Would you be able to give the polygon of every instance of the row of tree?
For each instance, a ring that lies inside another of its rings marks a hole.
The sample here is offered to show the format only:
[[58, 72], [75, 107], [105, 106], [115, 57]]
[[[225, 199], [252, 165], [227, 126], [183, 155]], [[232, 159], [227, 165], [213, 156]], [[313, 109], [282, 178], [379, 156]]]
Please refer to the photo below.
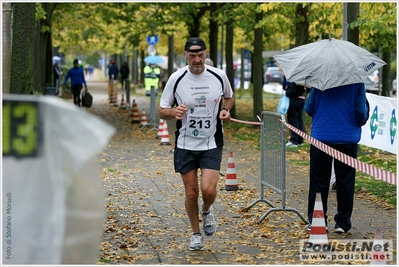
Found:
[[[199, 36], [209, 43], [208, 55], [214, 62], [218, 62], [218, 58], [225, 58], [226, 71], [232, 85], [234, 77], [233, 57], [243, 49], [252, 51], [252, 78], [254, 102], [254, 119], [262, 110], [263, 66], [262, 51], [286, 49], [329, 37], [340, 39], [343, 33], [343, 3], [294, 3], [290, 2], [280, 3], [229, 2], [201, 3], [138, 3], [134, 2], [116, 3], [53, 3], [16, 3], [3, 3], [3, 92], [22, 94], [30, 94], [43, 91], [45, 86], [52, 83], [52, 59], [54, 47], [72, 58], [97, 52], [130, 56], [143, 59], [147, 47], [146, 36], [157, 34], [161, 37], [157, 49], [158, 53], [168, 55], [169, 59], [175, 58], [175, 53], [181, 53], [185, 42], [189, 36]], [[377, 2], [375, 3], [347, 3], [348, 40], [371, 51], [380, 52], [384, 61], [390, 63], [396, 50], [396, 2]], [[390, 85], [390, 64], [383, 68], [383, 95], [389, 95]], [[173, 70], [173, 60], [169, 60], [169, 70]]]

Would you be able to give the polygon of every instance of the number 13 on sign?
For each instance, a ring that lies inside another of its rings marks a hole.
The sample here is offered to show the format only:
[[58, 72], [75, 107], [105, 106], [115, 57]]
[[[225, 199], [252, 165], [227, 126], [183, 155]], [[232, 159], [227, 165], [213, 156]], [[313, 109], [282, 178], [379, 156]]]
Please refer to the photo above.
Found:
[[38, 102], [31, 102], [9, 101], [3, 100], [3, 109], [2, 107], [3, 117], [2, 146], [3, 156], [13, 156], [18, 158], [23, 157], [36, 157], [40, 148], [42, 137], [42, 132], [40, 120], [39, 107]]

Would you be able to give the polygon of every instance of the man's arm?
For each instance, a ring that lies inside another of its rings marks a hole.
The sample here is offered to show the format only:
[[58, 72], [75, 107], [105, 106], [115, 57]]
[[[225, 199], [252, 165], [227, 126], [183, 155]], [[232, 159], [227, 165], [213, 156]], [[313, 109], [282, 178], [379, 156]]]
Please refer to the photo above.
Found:
[[159, 115], [161, 119], [168, 120], [176, 118], [176, 119], [181, 120], [184, 116], [187, 111], [187, 109], [185, 103], [173, 108], [164, 108], [160, 107], [159, 110]]
[[159, 116], [161, 119], [168, 120], [175, 118], [175, 112], [174, 108], [159, 108]]
[[223, 99], [223, 103], [222, 108], [225, 108], [229, 110], [230, 111], [234, 105], [234, 95], [230, 98], [225, 98]]
[[230, 121], [231, 116], [230, 113], [231, 108], [234, 106], [234, 95], [230, 98], [224, 98], [222, 104], [222, 109], [219, 114], [219, 118], [223, 121]]
[[70, 70], [69, 70], [66, 75], [64, 79], [63, 86], [66, 86], [67, 81], [70, 75]]

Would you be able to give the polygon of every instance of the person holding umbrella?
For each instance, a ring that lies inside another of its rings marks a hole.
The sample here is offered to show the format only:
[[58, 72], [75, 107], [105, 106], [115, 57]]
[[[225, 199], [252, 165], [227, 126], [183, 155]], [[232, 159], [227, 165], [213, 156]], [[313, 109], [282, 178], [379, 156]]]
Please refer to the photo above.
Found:
[[58, 90], [60, 85], [62, 72], [61, 71], [59, 67], [59, 61], [55, 61], [55, 63], [53, 65], [53, 73], [54, 81], [54, 85], [56, 88], [56, 95], [58, 95]]
[[[366, 122], [369, 116], [369, 110], [364, 83], [368, 76], [386, 63], [382, 60], [368, 51], [348, 41], [331, 38], [321, 40], [308, 44], [296, 47], [273, 57], [282, 69], [288, 81], [303, 85], [311, 88], [304, 108], [307, 114], [312, 117], [311, 136], [322, 143], [353, 158], [357, 158], [357, 145], [361, 137], [361, 128]], [[342, 162], [325, 153], [312, 144], [310, 148], [310, 178], [308, 198], [308, 219], [310, 223], [306, 229], [310, 231], [312, 222], [316, 193], [321, 193], [324, 214], [327, 227], [327, 203], [332, 169], [334, 168], [336, 179], [337, 212], [334, 218], [335, 223], [334, 232], [341, 233], [348, 232], [352, 227], [351, 217], [354, 203], [354, 190], [356, 170]]]
[[[312, 137], [337, 150], [353, 158], [357, 158], [357, 145], [361, 136], [361, 128], [367, 121], [369, 114], [369, 109], [366, 100], [366, 93], [364, 83], [357, 83], [337, 87], [322, 91], [316, 88], [311, 88], [309, 95], [304, 107], [307, 114], [312, 117], [312, 125], [311, 132]], [[307, 229], [310, 231], [314, 208], [316, 193], [320, 191], [322, 199], [323, 207], [327, 226], [327, 204], [331, 174], [331, 166], [333, 165], [336, 177], [337, 207], [337, 212], [334, 218], [335, 223], [334, 232], [341, 233], [347, 232], [352, 228], [351, 217], [353, 209], [354, 199], [355, 178], [356, 170], [342, 162], [338, 160], [333, 161], [332, 157], [311, 144], [310, 153], [310, 179], [308, 199], [308, 219], [310, 223]]]

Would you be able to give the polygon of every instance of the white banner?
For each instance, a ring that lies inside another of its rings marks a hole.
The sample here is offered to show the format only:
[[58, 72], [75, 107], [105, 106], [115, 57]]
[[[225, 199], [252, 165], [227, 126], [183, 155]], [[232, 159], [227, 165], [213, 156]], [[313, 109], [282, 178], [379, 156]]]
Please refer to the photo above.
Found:
[[98, 260], [98, 253], [106, 215], [104, 205], [104, 190], [100, 179], [100, 169], [98, 165], [98, 155], [107, 144], [115, 132], [115, 128], [99, 118], [55, 96], [3, 95], [3, 136], [2, 218], [2, 264], [36, 264], [40, 265], [51, 264], [95, 264]]
[[398, 145], [397, 138], [397, 99], [395, 98], [379, 96], [371, 93], [366, 93], [367, 100], [369, 101], [370, 107], [370, 115], [368, 120], [362, 128], [362, 134], [359, 143], [371, 147], [383, 150], [392, 153], [397, 154], [397, 149]]

